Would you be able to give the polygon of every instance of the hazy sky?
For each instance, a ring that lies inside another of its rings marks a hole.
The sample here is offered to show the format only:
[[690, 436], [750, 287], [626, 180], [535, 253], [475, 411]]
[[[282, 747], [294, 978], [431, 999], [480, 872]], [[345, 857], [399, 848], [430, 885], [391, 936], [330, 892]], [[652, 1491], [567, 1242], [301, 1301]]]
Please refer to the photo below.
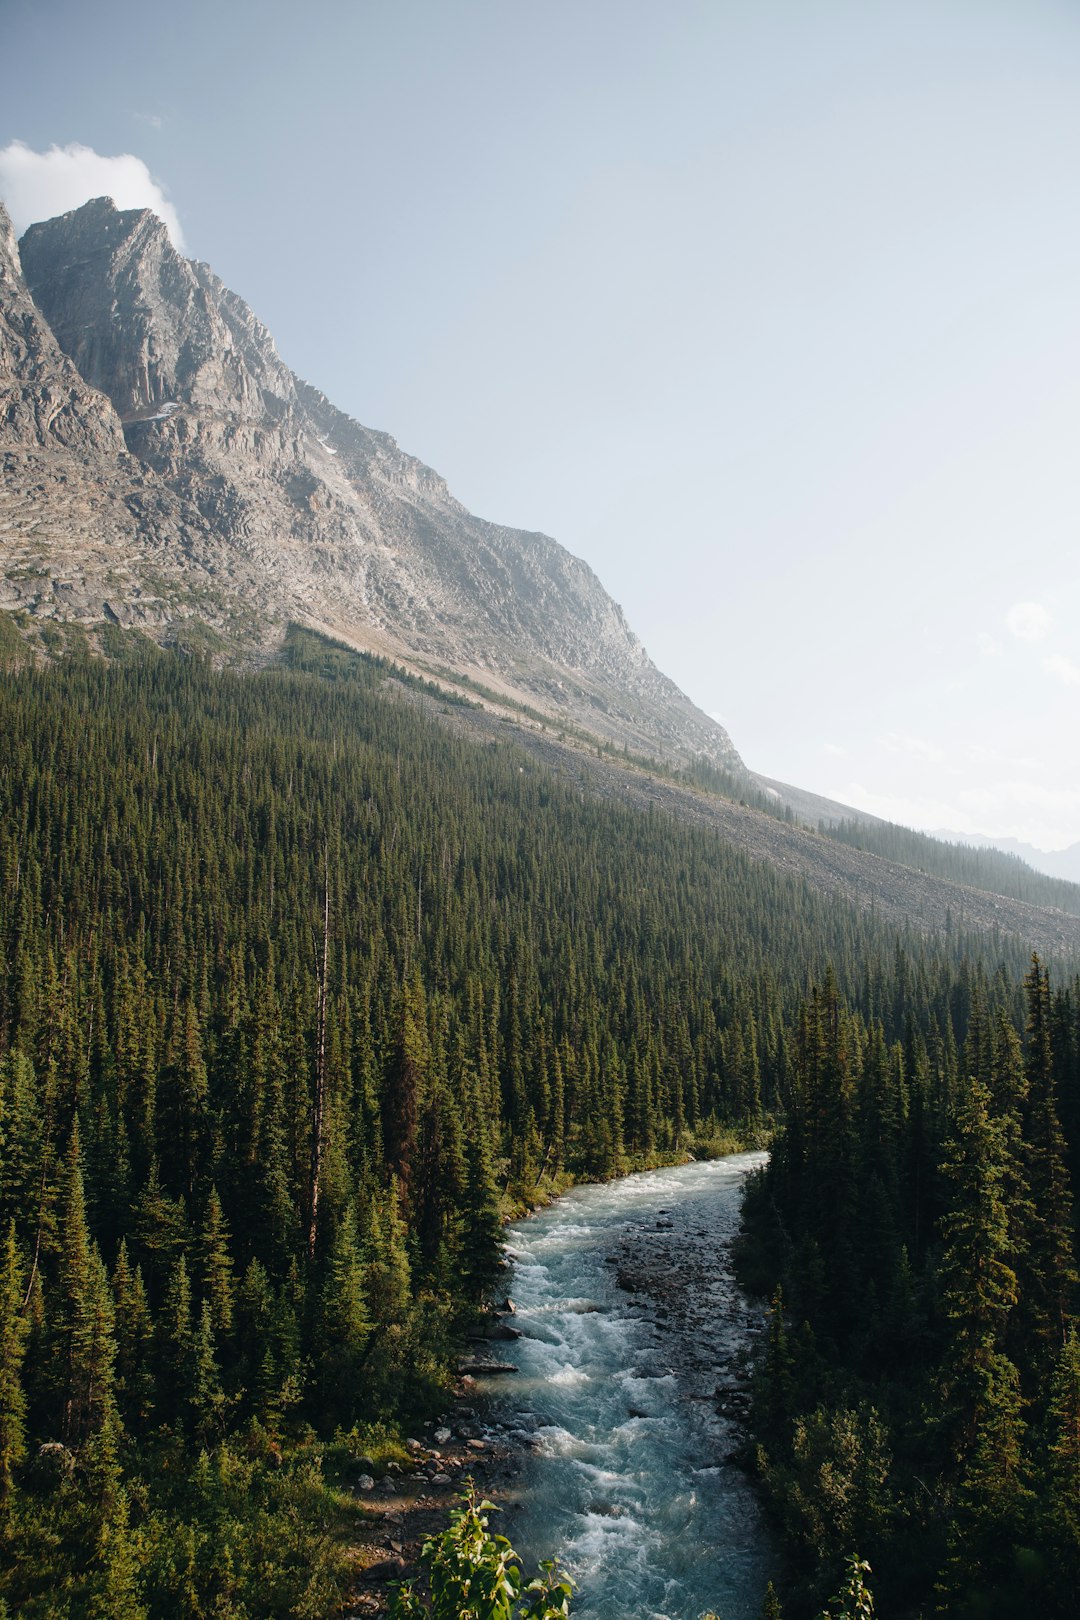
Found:
[[478, 514], [551, 534], [592, 564], [662, 667], [724, 724], [753, 768], [916, 825], [1014, 835], [1054, 848], [1080, 837], [1080, 4], [1034, 0], [801, 0], [698, 4], [688, 0], [520, 0], [184, 1], [0, 0], [4, 63], [0, 145], [0, 181], [27, 222], [114, 188], [122, 205], [168, 201], [187, 253], [207, 260], [273, 330], [284, 359], [343, 408], [423, 457]]

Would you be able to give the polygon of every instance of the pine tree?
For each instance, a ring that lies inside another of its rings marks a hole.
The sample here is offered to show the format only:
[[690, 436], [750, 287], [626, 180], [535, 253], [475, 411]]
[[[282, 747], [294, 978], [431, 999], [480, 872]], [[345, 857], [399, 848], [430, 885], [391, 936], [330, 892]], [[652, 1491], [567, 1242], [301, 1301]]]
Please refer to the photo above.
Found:
[[103, 1262], [88, 1233], [78, 1123], [76, 1118], [64, 1167], [60, 1222], [61, 1256], [59, 1271], [60, 1308], [57, 1329], [58, 1344], [57, 1369], [61, 1394], [61, 1432], [65, 1444], [76, 1451], [94, 1437], [99, 1437], [103, 1468], [108, 1472], [119, 1431], [113, 1386], [116, 1351], [113, 1300]]
[[755, 1428], [766, 1438], [766, 1443], [785, 1453], [790, 1449], [792, 1419], [795, 1413], [793, 1362], [786, 1331], [782, 1290], [778, 1285], [770, 1305], [765, 1352], [757, 1378], [755, 1392]]
[[127, 1494], [121, 1490], [117, 1494], [111, 1513], [104, 1520], [99, 1537], [97, 1558], [98, 1572], [94, 1581], [88, 1611], [89, 1620], [147, 1620], [149, 1611], [141, 1601], [139, 1587], [139, 1559], [136, 1540], [130, 1528]]
[[158, 1323], [160, 1380], [159, 1385], [159, 1403], [162, 1410], [181, 1426], [186, 1424], [194, 1395], [195, 1365], [195, 1338], [192, 1317], [192, 1300], [190, 1280], [185, 1256], [180, 1255], [173, 1267]]
[[1008, 1319], [1018, 1297], [1016, 1275], [1009, 1263], [1009, 1221], [1001, 1188], [1009, 1165], [1004, 1124], [991, 1115], [988, 1087], [973, 1081], [958, 1113], [953, 1138], [947, 1146], [943, 1172], [952, 1194], [942, 1227], [945, 1244], [940, 1267], [943, 1305], [950, 1335], [944, 1370], [946, 1398], [953, 1412], [953, 1443], [955, 1455], [962, 1463], [974, 1453], [982, 1430], [1011, 1386], [1002, 1351]]
[[772, 1581], [768, 1581], [763, 1601], [760, 1620], [783, 1620], [783, 1610]]
[[194, 1431], [199, 1439], [208, 1444], [221, 1439], [223, 1434], [227, 1402], [223, 1391], [215, 1344], [210, 1303], [204, 1299], [201, 1308], [199, 1324], [195, 1332], [192, 1356], [191, 1403]]
[[1038, 1347], [1033, 1360], [1044, 1377], [1051, 1372], [1064, 1339], [1078, 1281], [1072, 1247], [1072, 1204], [1064, 1137], [1058, 1117], [1051, 1036], [1052, 1012], [1048, 974], [1042, 970], [1038, 957], [1033, 955], [1031, 972], [1025, 981], [1028, 1013], [1025, 1067], [1028, 1090], [1025, 1120], [1028, 1187], [1036, 1215], [1029, 1232], [1023, 1282], [1024, 1314]]
[[208, 1196], [205, 1217], [198, 1245], [199, 1282], [204, 1296], [209, 1305], [213, 1333], [219, 1341], [232, 1332], [235, 1296], [234, 1267], [229, 1248], [229, 1233], [216, 1186], [211, 1188]]
[[0, 1263], [0, 1507], [6, 1501], [12, 1489], [15, 1470], [26, 1456], [26, 1402], [22, 1381], [22, 1367], [29, 1327], [24, 1308], [25, 1277], [16, 1240], [15, 1223], [11, 1220]]
[[115, 1370], [116, 1350], [113, 1299], [106, 1268], [95, 1244], [89, 1251], [87, 1284], [73, 1341], [74, 1389], [69, 1409], [80, 1419], [80, 1428], [68, 1427], [68, 1441], [81, 1444], [81, 1460], [88, 1481], [90, 1497], [105, 1514], [110, 1513], [120, 1481], [119, 1453], [123, 1432], [115, 1397]]
[[402, 1218], [397, 1182], [392, 1182], [387, 1193], [373, 1203], [369, 1213], [366, 1237], [369, 1256], [365, 1269], [363, 1290], [374, 1321], [381, 1325], [400, 1322], [406, 1313], [411, 1295], [411, 1274], [407, 1246], [407, 1229]]
[[371, 1328], [364, 1291], [364, 1271], [359, 1247], [355, 1214], [350, 1206], [345, 1212], [333, 1236], [321, 1293], [317, 1336], [318, 1370], [317, 1385], [322, 1401], [345, 1421], [354, 1415], [359, 1397], [364, 1352]]
[[1071, 1326], [1055, 1372], [1050, 1403], [1050, 1442], [1048, 1460], [1048, 1509], [1056, 1568], [1055, 1591], [1075, 1593], [1080, 1582], [1080, 1345], [1075, 1326]]
[[402, 987], [396, 1040], [385, 1085], [383, 1108], [383, 1135], [388, 1166], [397, 1177], [402, 1205], [407, 1211], [410, 1207], [410, 1190], [416, 1153], [421, 1101], [430, 1060], [426, 1003], [423, 986], [418, 975], [414, 972]]
[[140, 1268], [130, 1266], [126, 1241], [122, 1239], [112, 1280], [117, 1341], [116, 1384], [117, 1399], [126, 1427], [138, 1435], [149, 1427], [154, 1401], [154, 1327]]

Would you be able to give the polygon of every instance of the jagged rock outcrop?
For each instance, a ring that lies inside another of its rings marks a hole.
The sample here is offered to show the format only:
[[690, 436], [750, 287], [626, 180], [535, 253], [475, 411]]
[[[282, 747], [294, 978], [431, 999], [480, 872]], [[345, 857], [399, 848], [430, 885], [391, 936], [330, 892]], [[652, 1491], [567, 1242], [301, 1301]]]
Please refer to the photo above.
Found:
[[232, 585], [215, 577], [215, 549], [207, 521], [127, 449], [122, 421], [107, 395], [86, 380], [62, 349], [27, 288], [10, 219], [0, 205], [0, 608], [24, 612], [34, 620], [91, 626], [109, 621], [141, 626], [159, 634], [196, 615], [207, 590], [235, 616], [245, 614], [244, 602], [255, 581], [235, 570]]
[[5, 207], [0, 202], [0, 441], [6, 447], [33, 445], [52, 448], [60, 447], [92, 455], [121, 453], [125, 448], [122, 426], [107, 397], [87, 382], [64, 352], [38, 310], [24, 282], [15, 234]]
[[99, 199], [60, 218], [30, 227], [19, 246], [28, 290], [90, 400], [106, 398], [114, 415], [94, 407], [115, 438], [117, 430], [156, 499], [177, 502], [171, 517], [161, 510], [148, 519], [154, 549], [170, 560], [198, 558], [192, 593], [176, 610], [199, 613], [219, 629], [269, 645], [290, 617], [432, 673], [465, 676], [496, 693], [633, 749], [683, 758], [698, 755], [737, 769], [741, 764], [725, 731], [700, 711], [653, 664], [590, 568], [547, 537], [484, 522], [463, 509], [437, 474], [399, 449], [393, 438], [358, 425], [284, 365], [267, 330], [207, 266], [181, 258], [162, 225], [149, 211], [118, 212], [109, 199]]

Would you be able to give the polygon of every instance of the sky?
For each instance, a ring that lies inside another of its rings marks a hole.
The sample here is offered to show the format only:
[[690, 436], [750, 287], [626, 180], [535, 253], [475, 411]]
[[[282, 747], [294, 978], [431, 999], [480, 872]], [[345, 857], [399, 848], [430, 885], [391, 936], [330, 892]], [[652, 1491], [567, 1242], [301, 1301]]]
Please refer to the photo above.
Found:
[[302, 7], [277, 1], [0, 0], [6, 74], [0, 106], [0, 187], [20, 227], [101, 194], [161, 211], [183, 252], [208, 262], [272, 330], [283, 358], [338, 405], [436, 468], [480, 516], [553, 535], [594, 568], [660, 666], [726, 727], [751, 768], [912, 826], [1017, 837], [1049, 850], [1080, 840], [1080, 11], [1078, 0], [664, 0], [310, 0]]

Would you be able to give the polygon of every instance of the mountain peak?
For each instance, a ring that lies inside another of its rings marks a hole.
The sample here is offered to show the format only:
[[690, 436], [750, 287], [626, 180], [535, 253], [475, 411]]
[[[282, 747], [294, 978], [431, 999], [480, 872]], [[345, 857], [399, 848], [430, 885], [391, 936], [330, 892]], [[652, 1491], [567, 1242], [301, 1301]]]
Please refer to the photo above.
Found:
[[[87, 384], [107, 395], [123, 425], [123, 439], [142, 476], [153, 479], [156, 545], [178, 568], [196, 544], [204, 573], [186, 601], [230, 634], [237, 623], [265, 647], [291, 618], [431, 675], [481, 686], [495, 705], [526, 706], [554, 722], [647, 755], [742, 767], [726, 731], [699, 710], [656, 667], [591, 569], [550, 538], [482, 521], [454, 501], [440, 475], [400, 449], [391, 436], [361, 426], [286, 367], [264, 323], [205, 264], [185, 259], [173, 248], [163, 223], [148, 210], [119, 211], [107, 197], [28, 229], [20, 244], [25, 282], [61, 349]], [[147, 512], [146, 496], [124, 497], [130, 511]], [[161, 604], [163, 624], [179, 609]], [[187, 538], [169, 543], [177, 522]], [[180, 506], [161, 507], [166, 490]]]

